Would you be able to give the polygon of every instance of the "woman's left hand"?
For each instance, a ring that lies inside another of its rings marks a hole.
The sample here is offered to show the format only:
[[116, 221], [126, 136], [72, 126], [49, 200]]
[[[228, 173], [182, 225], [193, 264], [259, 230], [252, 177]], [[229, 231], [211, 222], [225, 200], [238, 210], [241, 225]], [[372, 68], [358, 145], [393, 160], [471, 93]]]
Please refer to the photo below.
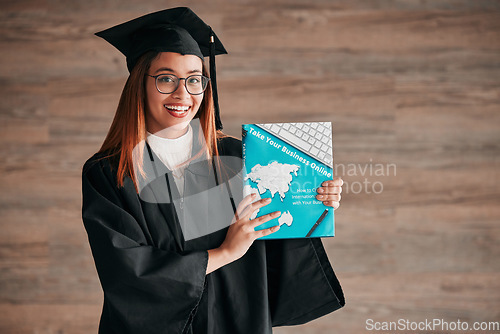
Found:
[[321, 186], [317, 188], [318, 195], [316, 197], [317, 200], [322, 201], [324, 205], [333, 207], [335, 211], [340, 205], [341, 196], [343, 181], [339, 176], [331, 180], [324, 181]]

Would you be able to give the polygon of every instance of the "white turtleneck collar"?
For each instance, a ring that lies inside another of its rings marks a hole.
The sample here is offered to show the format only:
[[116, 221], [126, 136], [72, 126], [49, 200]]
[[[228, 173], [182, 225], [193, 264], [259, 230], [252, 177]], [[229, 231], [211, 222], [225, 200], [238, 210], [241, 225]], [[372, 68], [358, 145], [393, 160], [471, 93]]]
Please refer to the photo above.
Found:
[[189, 125], [186, 133], [178, 138], [172, 139], [161, 137], [147, 132], [147, 141], [151, 148], [164, 164], [167, 168], [171, 170], [178, 189], [181, 195], [183, 195], [184, 185], [184, 171], [187, 166], [187, 164], [180, 166], [179, 165], [185, 162], [190, 158], [192, 153], [193, 133], [191, 125]]

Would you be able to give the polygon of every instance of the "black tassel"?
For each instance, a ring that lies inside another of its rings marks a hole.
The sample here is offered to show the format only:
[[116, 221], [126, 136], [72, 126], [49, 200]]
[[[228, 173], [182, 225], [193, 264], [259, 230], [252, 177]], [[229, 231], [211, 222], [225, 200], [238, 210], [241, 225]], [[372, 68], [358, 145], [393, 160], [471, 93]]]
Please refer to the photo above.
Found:
[[215, 116], [215, 124], [217, 130], [222, 130], [223, 127], [220, 116], [220, 111], [218, 101], [218, 97], [216, 77], [215, 53], [215, 43], [214, 34], [211, 27], [210, 28], [210, 60], [209, 58], [210, 73], [212, 88], [213, 100], [214, 104]]

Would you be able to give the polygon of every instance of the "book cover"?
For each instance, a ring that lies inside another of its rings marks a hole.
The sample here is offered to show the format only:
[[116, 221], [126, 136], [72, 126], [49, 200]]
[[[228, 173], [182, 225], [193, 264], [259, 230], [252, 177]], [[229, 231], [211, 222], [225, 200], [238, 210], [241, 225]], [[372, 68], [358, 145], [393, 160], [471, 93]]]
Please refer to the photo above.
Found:
[[252, 218], [276, 211], [281, 211], [281, 216], [261, 225], [255, 230], [271, 227], [280, 224], [280, 230], [259, 239], [273, 239], [319, 237], [334, 237], [334, 210], [316, 199], [317, 189], [325, 181], [333, 178], [332, 124], [328, 122], [309, 122], [307, 123], [290, 123], [246, 124], [242, 125], [242, 136], [244, 168], [243, 167], [244, 197], [252, 193], [257, 193], [257, 200], [266, 197], [272, 198], [272, 202], [254, 213]]

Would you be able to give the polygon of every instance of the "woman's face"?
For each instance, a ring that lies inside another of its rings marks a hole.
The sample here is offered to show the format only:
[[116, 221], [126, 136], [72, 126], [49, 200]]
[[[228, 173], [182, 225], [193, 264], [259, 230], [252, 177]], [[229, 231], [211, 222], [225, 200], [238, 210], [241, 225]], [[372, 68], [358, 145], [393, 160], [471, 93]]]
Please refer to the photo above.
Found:
[[[169, 94], [164, 94], [159, 92], [156, 87], [155, 78], [146, 76], [146, 127], [149, 132], [167, 138], [177, 138], [183, 135], [187, 130], [188, 125], [198, 111], [203, 98], [203, 94], [197, 95], [191, 95], [186, 89], [185, 84], [185, 80], [180, 80], [177, 90]], [[182, 55], [177, 53], [167, 52], [162, 52], [152, 63], [148, 74], [155, 76], [161, 74], [173, 74], [180, 78], [186, 78], [192, 74], [202, 75], [202, 62], [200, 58], [194, 55]]]

